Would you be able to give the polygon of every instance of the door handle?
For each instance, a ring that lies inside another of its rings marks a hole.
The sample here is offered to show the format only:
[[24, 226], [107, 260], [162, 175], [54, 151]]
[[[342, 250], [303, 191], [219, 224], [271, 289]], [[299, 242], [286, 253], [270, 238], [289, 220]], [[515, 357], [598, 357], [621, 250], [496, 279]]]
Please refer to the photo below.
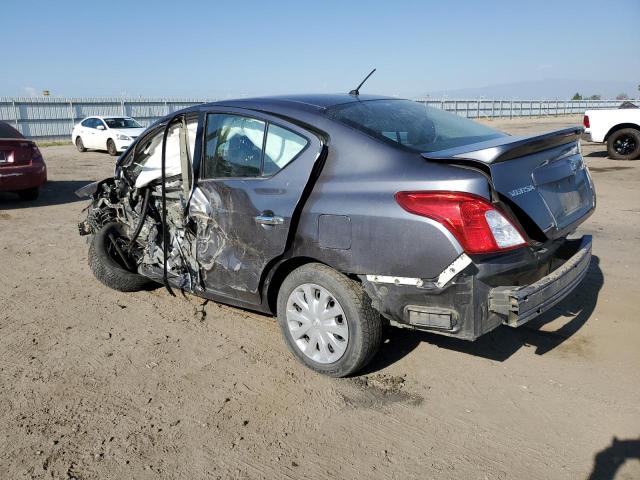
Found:
[[271, 226], [276, 225], [280, 225], [284, 223], [284, 217], [276, 216], [272, 214], [262, 214], [255, 217], [256, 223], [263, 225], [269, 225]]

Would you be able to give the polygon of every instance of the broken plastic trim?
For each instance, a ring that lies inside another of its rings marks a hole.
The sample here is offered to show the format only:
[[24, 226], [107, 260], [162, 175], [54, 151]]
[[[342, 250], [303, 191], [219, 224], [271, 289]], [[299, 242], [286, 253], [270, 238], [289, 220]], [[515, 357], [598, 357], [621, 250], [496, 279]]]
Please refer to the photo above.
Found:
[[366, 275], [366, 279], [371, 282], [378, 283], [384, 283], [400, 285], [410, 285], [420, 287], [423, 285], [423, 280], [419, 278], [400, 277], [379, 275]]
[[[441, 272], [434, 283], [438, 288], [442, 288], [459, 273], [472, 263], [472, 260], [464, 253], [463, 253], [447, 267]], [[382, 283], [400, 285], [407, 285], [421, 287], [425, 285], [425, 280], [418, 278], [401, 277], [380, 275], [372, 275], [370, 274], [365, 276], [367, 280], [374, 283]]]
[[465, 253], [463, 253], [446, 268], [441, 272], [437, 279], [435, 283], [438, 288], [442, 288], [459, 273], [472, 263], [470, 257]]
[[85, 198], [92, 197], [96, 192], [98, 188], [99, 182], [92, 182], [78, 189], [74, 192], [77, 197], [81, 198]]

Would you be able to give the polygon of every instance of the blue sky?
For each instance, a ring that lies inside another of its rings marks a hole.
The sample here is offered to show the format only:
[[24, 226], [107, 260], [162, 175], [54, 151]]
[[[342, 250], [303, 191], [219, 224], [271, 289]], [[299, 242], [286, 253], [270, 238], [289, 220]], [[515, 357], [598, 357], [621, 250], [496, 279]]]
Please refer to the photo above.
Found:
[[640, 0], [580, 1], [366, 1], [250, 1], [225, 2], [169, 1], [4, 1], [0, 11], [3, 43], [0, 96], [27, 95], [47, 89], [57, 96], [98, 96], [115, 95], [225, 97], [300, 92], [349, 91], [373, 66], [379, 69], [364, 89], [372, 92], [414, 97], [429, 92], [544, 79], [583, 79], [640, 83]]

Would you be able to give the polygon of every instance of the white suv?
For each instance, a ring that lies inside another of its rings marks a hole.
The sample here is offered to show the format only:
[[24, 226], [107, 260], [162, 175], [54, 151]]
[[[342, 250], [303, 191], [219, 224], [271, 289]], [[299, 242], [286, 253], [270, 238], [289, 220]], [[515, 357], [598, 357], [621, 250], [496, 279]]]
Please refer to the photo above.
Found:
[[74, 126], [72, 133], [72, 141], [81, 153], [89, 149], [107, 150], [110, 155], [114, 156], [127, 149], [134, 139], [138, 137], [145, 129], [134, 119], [130, 117], [108, 116], [92, 116], [84, 119]]

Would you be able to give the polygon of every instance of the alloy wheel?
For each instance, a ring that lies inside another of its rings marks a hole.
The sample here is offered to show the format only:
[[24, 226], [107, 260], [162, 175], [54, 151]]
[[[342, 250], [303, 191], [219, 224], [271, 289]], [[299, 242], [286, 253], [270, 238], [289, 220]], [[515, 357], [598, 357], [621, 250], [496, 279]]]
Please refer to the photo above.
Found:
[[616, 152], [621, 155], [628, 155], [632, 153], [637, 147], [635, 139], [629, 135], [624, 135], [614, 140], [614, 145], [613, 145]]

